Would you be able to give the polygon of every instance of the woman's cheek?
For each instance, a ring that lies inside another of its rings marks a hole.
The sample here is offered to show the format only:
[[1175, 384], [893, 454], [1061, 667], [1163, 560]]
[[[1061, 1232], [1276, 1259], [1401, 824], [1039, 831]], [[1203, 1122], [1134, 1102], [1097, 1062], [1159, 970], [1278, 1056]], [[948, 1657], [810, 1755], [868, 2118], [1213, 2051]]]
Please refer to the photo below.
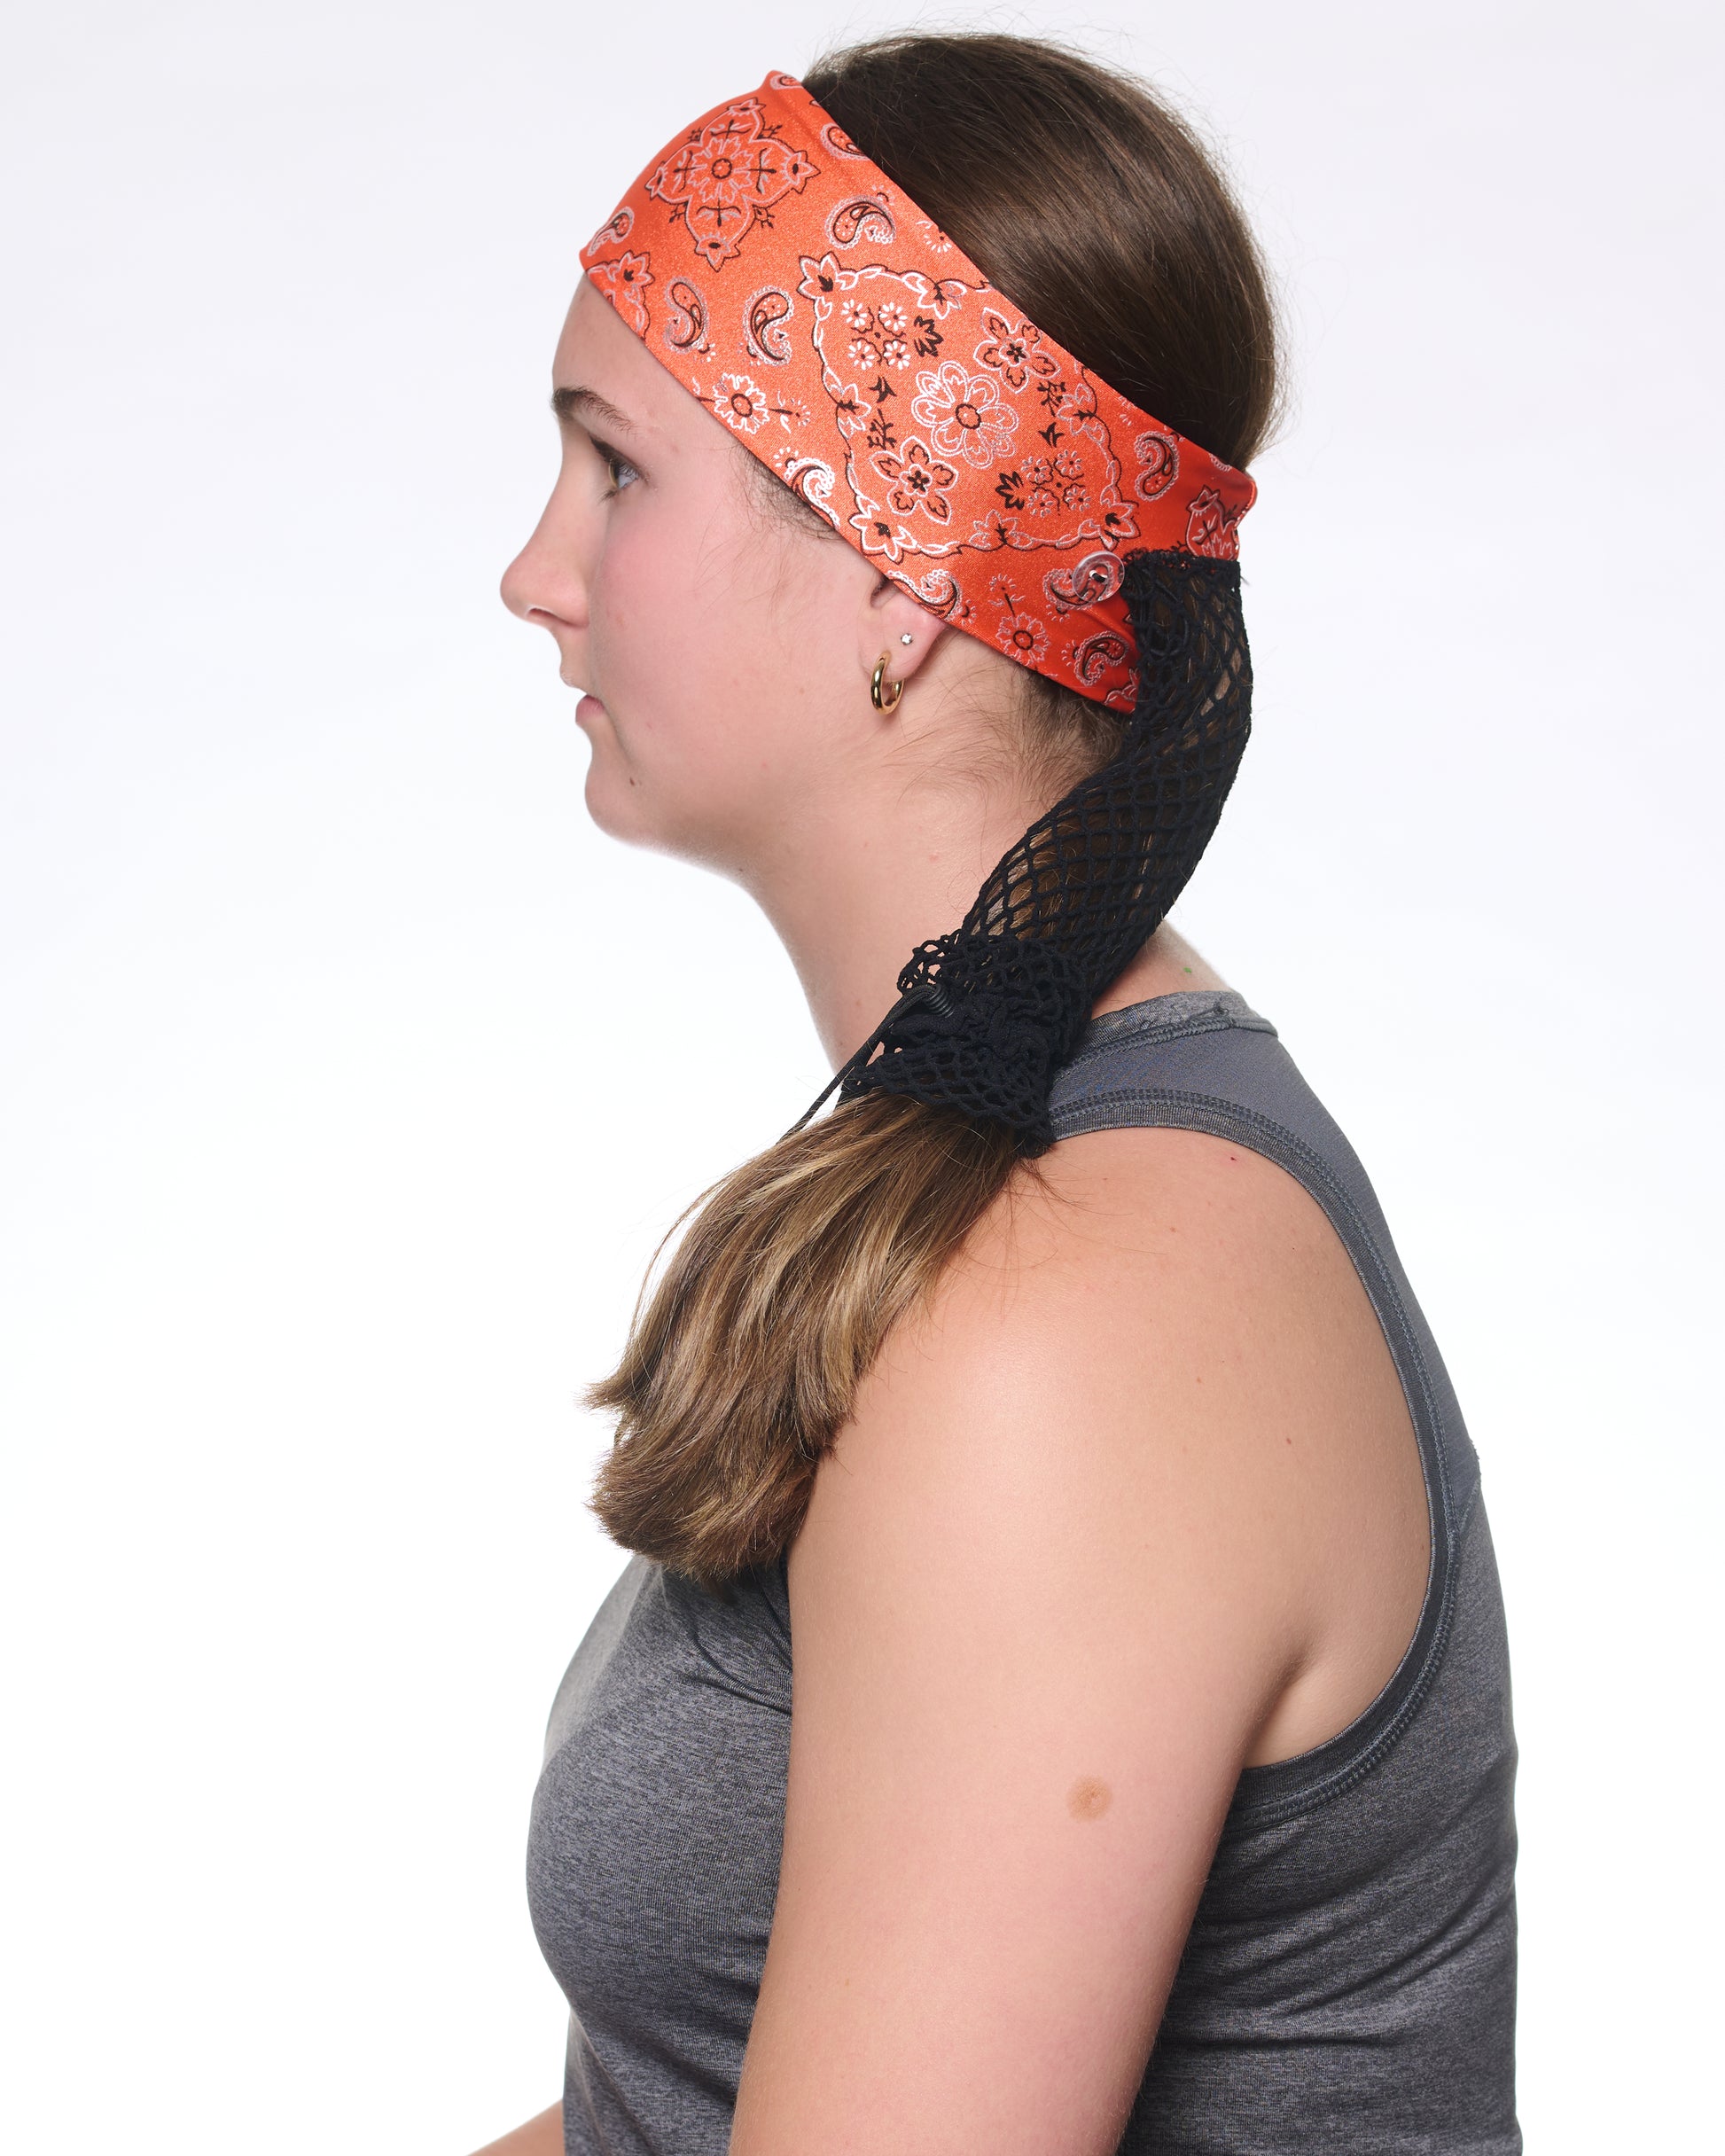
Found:
[[699, 851], [708, 821], [726, 816], [722, 802], [730, 758], [714, 692], [723, 668], [715, 666], [715, 638], [723, 628], [699, 612], [706, 590], [683, 531], [656, 529], [643, 516], [623, 529], [621, 517], [608, 535], [589, 595], [596, 691], [606, 705], [611, 746], [596, 732], [588, 788], [588, 806], [603, 829], [623, 840], [667, 847], [675, 852]]
[[680, 682], [685, 697], [693, 684], [683, 668], [689, 650], [699, 647], [699, 626], [692, 618], [701, 596], [690, 562], [688, 535], [675, 522], [647, 516], [614, 514], [592, 595], [600, 638], [600, 676], [644, 707], [657, 706], [664, 684]]

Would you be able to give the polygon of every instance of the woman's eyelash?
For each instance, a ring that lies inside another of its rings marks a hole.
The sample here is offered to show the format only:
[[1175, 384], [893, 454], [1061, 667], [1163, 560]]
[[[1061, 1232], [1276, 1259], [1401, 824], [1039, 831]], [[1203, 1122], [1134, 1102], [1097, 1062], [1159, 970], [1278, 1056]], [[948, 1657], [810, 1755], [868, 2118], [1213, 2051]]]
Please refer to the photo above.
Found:
[[611, 475], [612, 484], [605, 489], [604, 498], [609, 498], [620, 491], [619, 474], [626, 471], [637, 479], [640, 475], [636, 467], [626, 458], [602, 441], [595, 439], [592, 446]]

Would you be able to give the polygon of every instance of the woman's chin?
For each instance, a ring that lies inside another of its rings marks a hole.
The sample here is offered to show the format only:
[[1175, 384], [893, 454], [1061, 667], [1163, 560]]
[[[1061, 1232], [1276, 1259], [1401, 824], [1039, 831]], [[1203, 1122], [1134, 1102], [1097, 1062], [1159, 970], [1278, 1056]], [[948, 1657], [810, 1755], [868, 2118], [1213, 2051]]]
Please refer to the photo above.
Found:
[[584, 785], [584, 801], [590, 821], [608, 837], [636, 848], [682, 856], [687, 849], [667, 827], [662, 800], [655, 808], [650, 791], [618, 756], [614, 744], [595, 740]]
[[652, 806], [646, 788], [618, 765], [597, 753], [589, 767], [583, 794], [590, 822], [607, 837], [631, 847], [668, 856], [747, 886], [746, 851], [727, 841], [722, 827], [715, 828], [709, 817], [682, 813], [661, 799]]
[[584, 785], [584, 801], [590, 819], [605, 834], [629, 842], [640, 842], [641, 806], [638, 785], [628, 767], [605, 705], [589, 695], [582, 695], [576, 707], [576, 723], [589, 742], [589, 760]]
[[618, 769], [613, 759], [596, 750], [589, 762], [584, 786], [584, 801], [590, 820], [605, 834], [623, 842], [637, 845], [652, 845], [653, 840], [644, 815], [639, 789], [627, 773]]
[[689, 784], [676, 782], [683, 775], [661, 771], [656, 784], [648, 783], [625, 755], [610, 716], [595, 700], [584, 699], [582, 729], [589, 739], [589, 757], [582, 793], [589, 821], [606, 836], [623, 843], [734, 875], [733, 847], [724, 844], [725, 819], [714, 816], [712, 793], [696, 786], [696, 800], [691, 800]]

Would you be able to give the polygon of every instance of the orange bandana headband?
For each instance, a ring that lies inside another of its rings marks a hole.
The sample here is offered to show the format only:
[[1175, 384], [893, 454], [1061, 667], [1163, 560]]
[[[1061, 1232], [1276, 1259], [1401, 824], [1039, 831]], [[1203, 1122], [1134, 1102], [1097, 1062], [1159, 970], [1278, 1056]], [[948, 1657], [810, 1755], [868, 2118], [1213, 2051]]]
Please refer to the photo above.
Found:
[[1141, 549], [1235, 559], [1238, 522], [1255, 497], [1254, 481], [1129, 403], [1032, 324], [851, 141], [793, 76], [775, 71], [754, 93], [722, 103], [683, 131], [644, 171], [579, 258], [590, 281], [653, 355], [764, 464], [925, 609], [1080, 693], [1129, 712], [1136, 695], [1136, 644], [1122, 590], [1122, 551]]

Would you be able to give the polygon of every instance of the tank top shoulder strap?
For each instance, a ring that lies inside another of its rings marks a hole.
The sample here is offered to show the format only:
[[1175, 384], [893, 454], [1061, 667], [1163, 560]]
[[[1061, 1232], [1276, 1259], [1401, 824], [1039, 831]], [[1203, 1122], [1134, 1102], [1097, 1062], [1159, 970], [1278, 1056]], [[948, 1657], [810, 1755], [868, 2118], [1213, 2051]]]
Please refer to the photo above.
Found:
[[1051, 1088], [1050, 1112], [1058, 1142], [1090, 1132], [1128, 1127], [1175, 1128], [1209, 1133], [1267, 1158], [1292, 1176], [1321, 1207], [1349, 1254], [1379, 1319], [1402, 1384], [1420, 1452], [1432, 1527], [1432, 1566], [1419, 1625], [1398, 1675], [1366, 1715], [1339, 1739], [1299, 1761], [1248, 1772], [1240, 1793], [1256, 1816], [1303, 1809], [1340, 1777], [1351, 1781], [1367, 1770], [1412, 1715], [1441, 1656], [1452, 1618], [1456, 1555], [1478, 1489], [1478, 1460], [1433, 1338], [1409, 1286], [1373, 1189], [1354, 1149], [1306, 1082], [1270, 1024], [1234, 991], [1188, 991], [1151, 999], [1092, 1020]]

